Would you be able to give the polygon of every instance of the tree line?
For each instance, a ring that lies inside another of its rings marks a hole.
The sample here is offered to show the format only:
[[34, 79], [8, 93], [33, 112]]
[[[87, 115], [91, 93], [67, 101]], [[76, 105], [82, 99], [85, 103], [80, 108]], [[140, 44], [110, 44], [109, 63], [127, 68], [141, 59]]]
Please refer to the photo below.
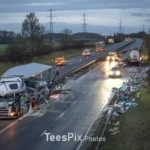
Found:
[[[4, 54], [0, 56], [0, 61], [7, 62], [9, 61], [14, 62], [25, 62], [30, 61], [36, 56], [40, 56], [48, 54], [53, 52], [65, 50], [72, 48], [84, 48], [84, 41], [87, 36], [90, 39], [94, 38], [98, 41], [102, 39], [102, 36], [98, 34], [94, 33], [82, 33], [72, 34], [72, 31], [68, 29], [64, 29], [61, 34], [57, 35], [62, 38], [60, 42], [60, 46], [58, 47], [53, 47], [52, 43], [54, 34], [45, 34], [45, 30], [44, 26], [39, 23], [39, 19], [36, 17], [35, 13], [30, 13], [28, 14], [27, 14], [25, 19], [22, 24], [22, 28], [20, 33], [16, 34], [13, 32], [4, 31], [0, 31], [0, 44], [9, 44]], [[114, 38], [115, 42], [121, 42], [127, 36], [141, 36], [144, 34], [140, 33], [138, 34], [129, 35], [119, 34], [114, 34], [113, 38]], [[45, 44], [45, 39], [48, 39], [46, 43]]]
[[0, 44], [10, 44], [15, 42], [17, 34], [13, 33], [15, 32], [9, 31], [0, 31]]
[[36, 17], [35, 13], [29, 13], [31, 14], [27, 14], [25, 19], [22, 24], [22, 29], [20, 33], [16, 35], [10, 32], [6, 34], [6, 32], [5, 31], [2, 35], [3, 39], [5, 39], [11, 36], [13, 40], [10, 42], [7, 41], [9, 44], [4, 54], [0, 56], [0, 61], [6, 62], [10, 61], [11, 62], [25, 62], [30, 61], [36, 56], [40, 56], [44, 55], [57, 51], [62, 50], [66, 50], [70, 48], [79, 48], [84, 47], [84, 42], [82, 41], [72, 41], [70, 38], [72, 31], [68, 29], [65, 29], [61, 32], [63, 33], [63, 37], [61, 42], [61, 46], [58, 48], [57, 46], [56, 48], [52, 47], [52, 38], [49, 38], [49, 40], [47, 44], [44, 43], [45, 35], [44, 36], [45, 30], [44, 26], [39, 23], [39, 19]]

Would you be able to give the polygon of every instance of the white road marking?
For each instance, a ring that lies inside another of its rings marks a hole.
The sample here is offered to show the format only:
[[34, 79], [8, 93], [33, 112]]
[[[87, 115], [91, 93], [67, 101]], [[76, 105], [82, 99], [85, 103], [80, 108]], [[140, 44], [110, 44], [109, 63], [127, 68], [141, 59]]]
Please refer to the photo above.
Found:
[[[59, 115], [49, 127], [53, 126], [54, 122], [55, 124], [57, 120], [58, 121], [62, 116], [64, 116], [65, 113], [78, 101], [82, 96], [82, 94], [78, 99], [71, 104], [70, 107], [69, 107], [60, 115]], [[47, 130], [46, 129], [46, 131], [47, 131]]]
[[[1, 134], [9, 128], [15, 124], [20, 120], [21, 120], [29, 115], [30, 114], [28, 114], [24, 115], [23, 117], [21, 117], [17, 120], [6, 127], [0, 131], [0, 135]], [[70, 108], [71, 107], [79, 100], [82, 96], [82, 94], [78, 99], [78, 100], [77, 100], [71, 104], [69, 108], [68, 108], [57, 118], [56, 119], [52, 124], [52, 125], [66, 113]], [[91, 70], [92, 71], [93, 69], [93, 71], [99, 67], [99, 64], [98, 66]], [[103, 63], [104, 63], [103, 61], [100, 65]], [[90, 72], [89, 71], [89, 73], [90, 73]], [[87, 72], [87, 74], [88, 74], [88, 73]], [[88, 135], [88, 132], [87, 133]], [[82, 144], [81, 143], [81, 145], [82, 145]]]
[[46, 129], [40, 136], [43, 136], [47, 131]]
[[18, 121], [23, 120], [23, 118], [27, 117], [27, 114], [25, 114], [25, 115], [19, 118], [15, 121], [13, 122], [9, 125], [0, 131], [0, 135], [1, 134], [9, 128], [18, 122]]
[[[91, 129], [98, 117], [96, 117], [86, 132], [84, 136], [86, 137], [89, 133]], [[82, 140], [78, 146], [76, 150], [80, 150], [80, 149], [83, 144], [84, 140]], [[103, 106], [102, 109], [103, 111], [103, 109], [108, 102], [109, 101], [106, 101]]]
[[1, 134], [9, 128], [18, 122], [18, 120], [14, 121], [16, 122], [13, 122], [9, 125], [0, 131], [0, 135]]
[[69, 101], [57, 101], [57, 103], [63, 103], [66, 104], [64, 103], [69, 104], [73, 102]]
[[60, 118], [65, 114], [63, 113], [58, 117]]
[[78, 101], [74, 101], [72, 105], [73, 105]]
[[[93, 125], [95, 121], [95, 118], [94, 120], [86, 132], [84, 136], [87, 136]], [[76, 150], [80, 150], [81, 147], [84, 141], [83, 139], [78, 146]], [[97, 117], [96, 116], [96, 118], [97, 118]]]

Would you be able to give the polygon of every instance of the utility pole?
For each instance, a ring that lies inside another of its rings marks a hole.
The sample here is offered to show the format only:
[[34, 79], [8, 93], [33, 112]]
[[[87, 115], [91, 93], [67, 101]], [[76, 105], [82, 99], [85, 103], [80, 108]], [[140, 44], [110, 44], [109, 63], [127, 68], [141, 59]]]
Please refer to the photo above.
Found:
[[53, 23], [54, 25], [53, 18], [54, 18], [53, 13], [54, 10], [50, 9], [51, 10], [47, 10], [50, 12], [49, 17], [50, 21], [49, 19], [49, 41], [53, 40], [52, 39], [53, 31]]
[[145, 32], [145, 25], [142, 25], [142, 31]]
[[83, 17], [83, 25], [82, 23], [83, 27], [83, 31], [85, 34], [87, 30], [86, 27], [87, 26], [86, 19], [87, 21], [86, 16], [87, 16], [84, 12]]
[[121, 35], [122, 31], [122, 20], [120, 18], [119, 23], [119, 32]]

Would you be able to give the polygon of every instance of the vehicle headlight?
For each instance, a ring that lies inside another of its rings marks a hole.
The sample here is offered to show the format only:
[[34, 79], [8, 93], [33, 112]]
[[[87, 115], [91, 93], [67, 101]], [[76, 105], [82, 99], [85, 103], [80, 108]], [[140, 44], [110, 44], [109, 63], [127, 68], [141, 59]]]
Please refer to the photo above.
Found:
[[11, 111], [10, 116], [14, 116], [14, 114], [16, 113], [12, 112]]
[[111, 70], [109, 74], [112, 75], [113, 73]]
[[122, 72], [118, 71], [117, 70], [116, 75], [120, 75], [121, 73]]

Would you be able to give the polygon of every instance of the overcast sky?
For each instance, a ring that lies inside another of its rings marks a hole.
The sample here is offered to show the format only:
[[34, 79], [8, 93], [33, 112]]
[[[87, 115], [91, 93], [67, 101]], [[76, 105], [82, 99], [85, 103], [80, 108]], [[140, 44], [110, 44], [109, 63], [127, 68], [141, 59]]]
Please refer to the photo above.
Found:
[[87, 32], [92, 32], [106, 34], [112, 34], [115, 32], [119, 31], [119, 20], [122, 19], [122, 30], [126, 33], [133, 32], [137, 32], [141, 30], [143, 25], [145, 25], [145, 30], [149, 28], [150, 22], [150, 0], [0, 0], [0, 30], [11, 30], [16, 32], [20, 32], [21, 28], [21, 24], [27, 14], [31, 12], [35, 12], [41, 23], [45, 26], [47, 31], [49, 30], [48, 22], [49, 20], [48, 16], [49, 14], [48, 10], [51, 9], [55, 10], [53, 13], [54, 16], [53, 21], [55, 22], [54, 27], [54, 32], [61, 32], [64, 28], [68, 28], [74, 32], [82, 32], [83, 13], [87, 14]]

